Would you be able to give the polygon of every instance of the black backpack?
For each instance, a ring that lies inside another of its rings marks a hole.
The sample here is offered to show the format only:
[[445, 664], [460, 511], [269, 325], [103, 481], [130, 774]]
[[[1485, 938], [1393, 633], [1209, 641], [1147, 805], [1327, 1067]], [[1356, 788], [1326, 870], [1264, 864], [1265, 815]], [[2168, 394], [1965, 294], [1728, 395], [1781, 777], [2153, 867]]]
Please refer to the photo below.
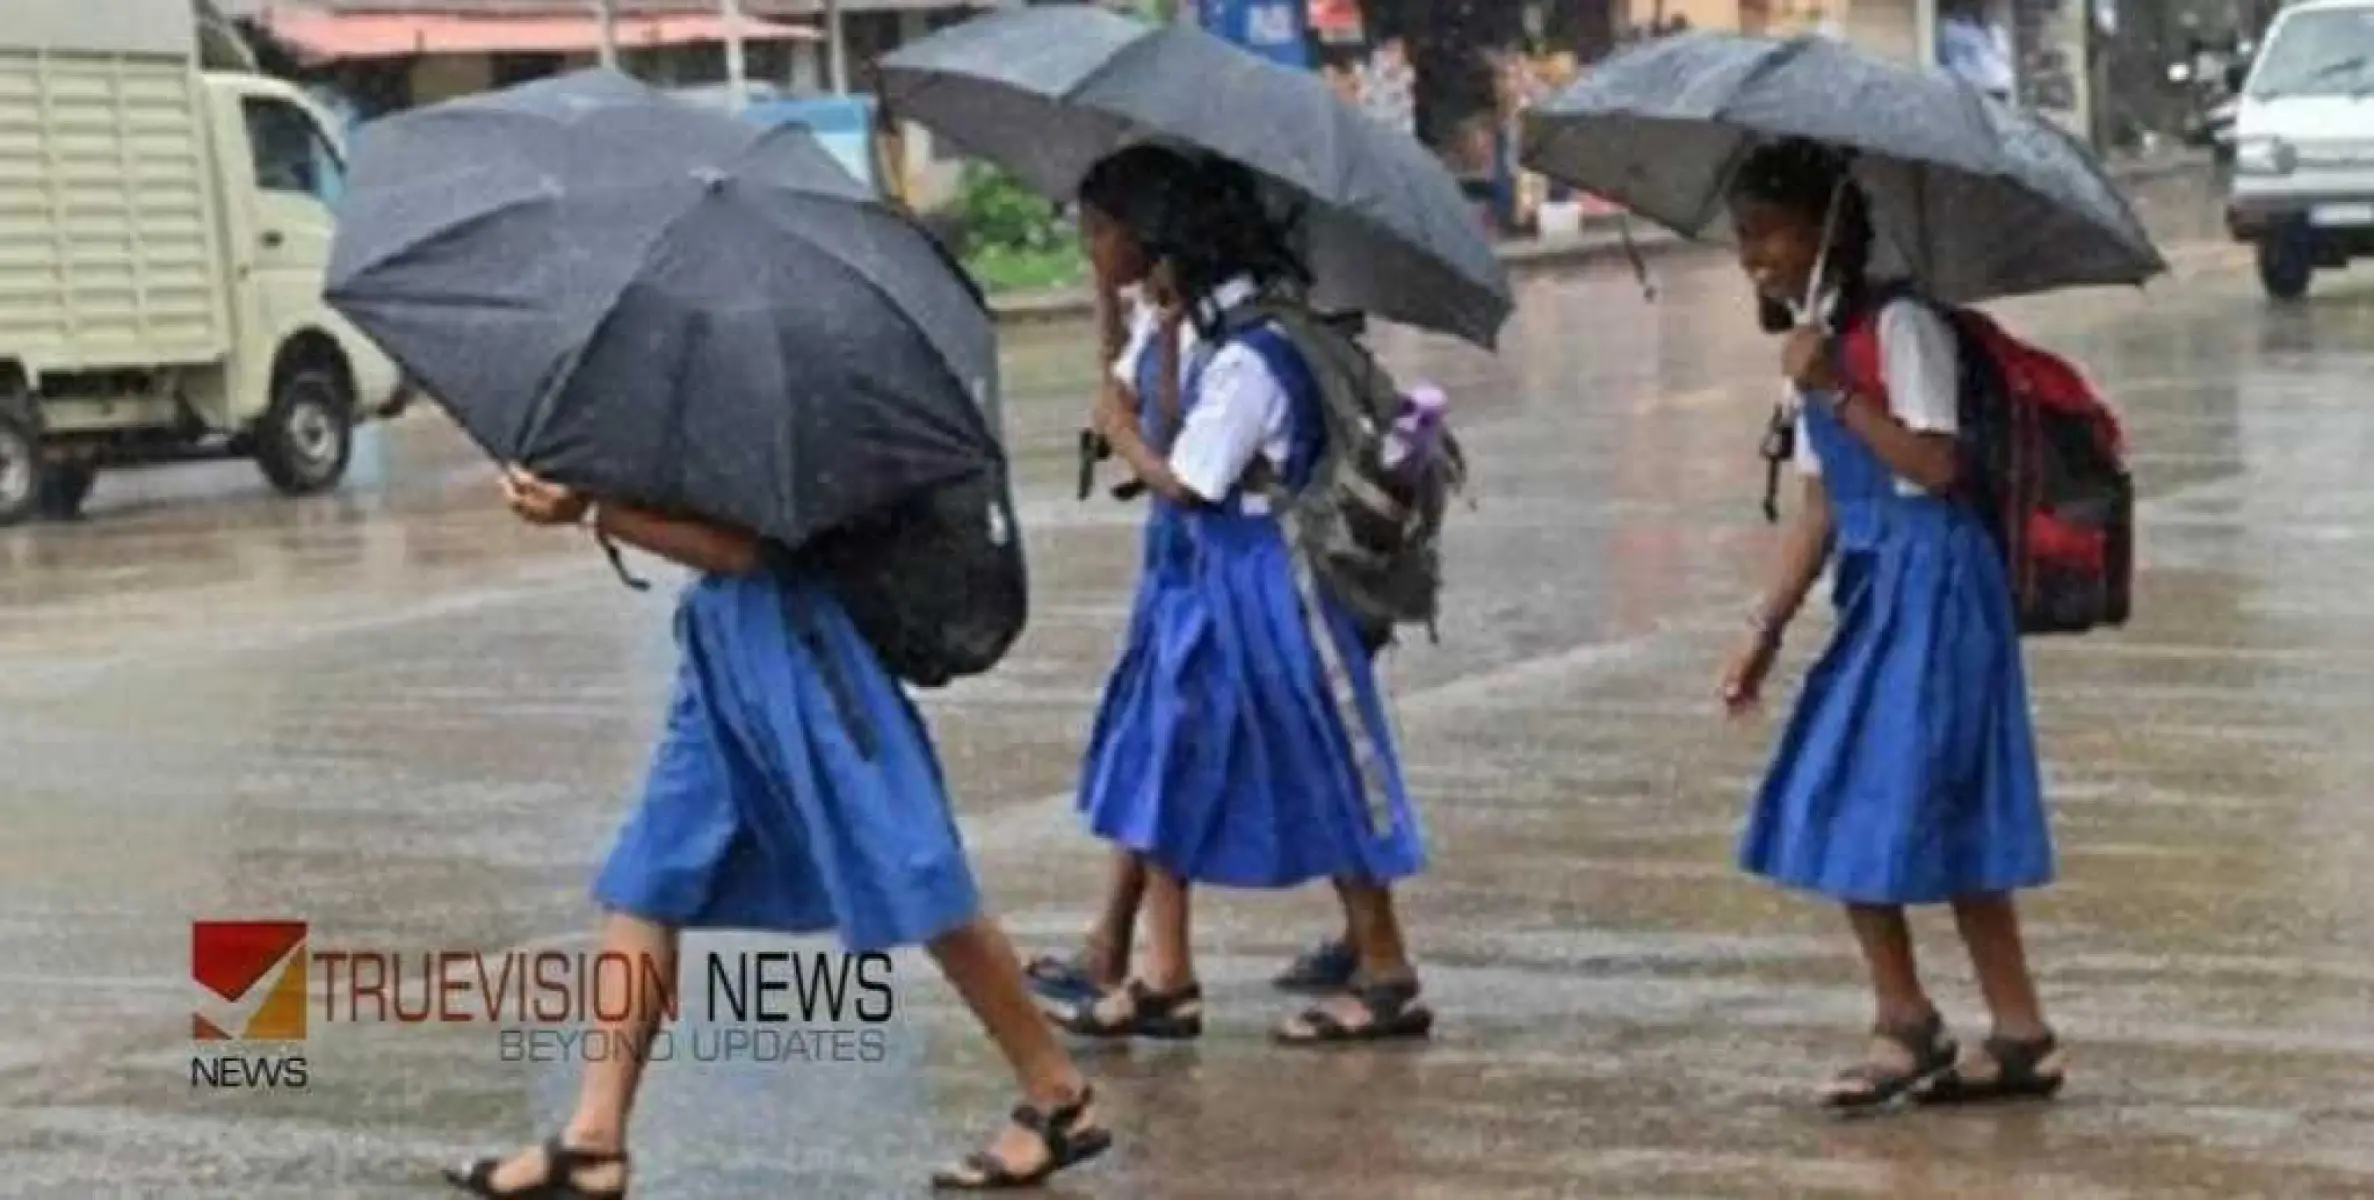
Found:
[[931, 489], [884, 513], [841, 527], [811, 542], [803, 556], [822, 570], [852, 620], [894, 676], [920, 687], [936, 687], [993, 669], [1019, 638], [1027, 621], [1028, 579], [1020, 532], [1005, 471], [1001, 467]]

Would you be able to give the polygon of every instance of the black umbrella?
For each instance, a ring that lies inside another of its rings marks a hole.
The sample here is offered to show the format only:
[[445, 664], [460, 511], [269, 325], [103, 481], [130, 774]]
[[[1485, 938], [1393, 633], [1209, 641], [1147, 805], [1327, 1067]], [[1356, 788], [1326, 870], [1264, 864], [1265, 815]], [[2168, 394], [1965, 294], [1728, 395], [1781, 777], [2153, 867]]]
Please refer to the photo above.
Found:
[[880, 203], [801, 128], [761, 128], [674, 100], [616, 73], [587, 72], [390, 118], [363, 131], [334, 249], [326, 298], [396, 358], [490, 455], [588, 492], [732, 523], [793, 547], [934, 487], [1003, 467], [996, 431], [994, 327], [978, 292], [927, 233]]
[[2091, 153], [2055, 126], [1993, 100], [1948, 74], [1891, 64], [1824, 38], [1782, 40], [1699, 32], [1668, 38], [1624, 51], [1524, 118], [1522, 161], [1536, 171], [1615, 201], [1690, 238], [1718, 231], [1733, 172], [1759, 144], [1783, 138], [1806, 138], [1852, 151], [1882, 245], [1936, 298], [1961, 303], [2067, 286], [2140, 283], [2166, 268], [2141, 223]]
[[1156, 139], [1188, 145], [1245, 165], [1279, 188], [1316, 279], [1312, 299], [1322, 307], [1357, 311], [1451, 334], [1489, 348], [1513, 306], [1506, 273], [1475, 214], [1442, 164], [1416, 140], [1344, 105], [1318, 76], [1256, 57], [1196, 28], [1146, 23], [1091, 7], [1068, 5], [1020, 9], [983, 16], [903, 47], [881, 63], [885, 107], [929, 128], [960, 148], [1012, 171], [1041, 194], [1068, 202], [1093, 163], [1134, 141]]

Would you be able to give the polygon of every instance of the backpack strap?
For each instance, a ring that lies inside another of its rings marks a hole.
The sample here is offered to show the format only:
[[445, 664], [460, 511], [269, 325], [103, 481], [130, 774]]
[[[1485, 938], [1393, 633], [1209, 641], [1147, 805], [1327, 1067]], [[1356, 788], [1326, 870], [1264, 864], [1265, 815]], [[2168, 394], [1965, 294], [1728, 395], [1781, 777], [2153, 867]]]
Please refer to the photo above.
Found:
[[1881, 318], [1895, 302], [1906, 300], [1927, 304], [1910, 285], [1898, 283], [1874, 288], [1865, 293], [1843, 317], [1834, 332], [1832, 347], [1834, 373], [1852, 393], [1886, 404], [1888, 395], [1880, 337]]
[[[1241, 306], [1222, 322], [1228, 338], [1259, 354], [1290, 398], [1295, 428], [1291, 440], [1298, 463], [1289, 468], [1305, 486], [1314, 481], [1331, 448], [1344, 446], [1348, 431], [1337, 429], [1338, 411], [1322, 391], [1331, 384], [1325, 364], [1311, 361], [1320, 337], [1349, 337], [1341, 325], [1293, 304], [1273, 300]], [[1318, 659], [1319, 681], [1347, 739], [1354, 779], [1373, 835], [1389, 836], [1395, 822], [1388, 779], [1382, 774], [1387, 731], [1371, 727], [1354, 689], [1354, 676], [1345, 660], [1332, 620], [1333, 607], [1306, 554], [1298, 547], [1287, 555], [1306, 630]], [[1258, 460], [1245, 487], [1258, 487], [1271, 497], [1279, 516], [1291, 520], [1293, 492]]]

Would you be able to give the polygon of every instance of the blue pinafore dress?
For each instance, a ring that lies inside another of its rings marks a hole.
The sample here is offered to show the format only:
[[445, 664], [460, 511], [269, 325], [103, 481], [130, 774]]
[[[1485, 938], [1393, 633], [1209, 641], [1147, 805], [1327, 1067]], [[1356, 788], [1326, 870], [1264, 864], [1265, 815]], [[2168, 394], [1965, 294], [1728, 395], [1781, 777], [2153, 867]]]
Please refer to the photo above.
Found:
[[[1109, 679], [1086, 752], [1078, 804], [1091, 831], [1194, 883], [1253, 889], [1285, 889], [1328, 877], [1388, 883], [1417, 874], [1425, 865], [1424, 836], [1404, 784], [1398, 752], [1373, 667], [1348, 614], [1329, 599], [1319, 601], [1333, 654], [1323, 656], [1281, 521], [1241, 485], [1220, 505], [1187, 507], [1150, 496], [1142, 572], [1124, 650]], [[1280, 478], [1289, 492], [1304, 485], [1317, 465], [1325, 433], [1316, 384], [1299, 353], [1272, 326], [1241, 333], [1236, 340], [1258, 354], [1290, 395], [1291, 454]], [[1159, 429], [1161, 353], [1145, 353], [1137, 365], [1137, 392], [1147, 429]], [[1204, 342], [1181, 388], [1183, 411], [1193, 411], [1204, 365], [1219, 344]]]
[[1889, 467], [1820, 403], [1808, 403], [1804, 416], [1833, 512], [1835, 634], [1805, 684], [1742, 837], [1741, 863], [1748, 872], [1840, 902], [1876, 905], [1925, 905], [2044, 886], [2056, 873], [2015, 613], [1999, 550], [1975, 510], [1949, 499], [1900, 495]]
[[650, 767], [641, 803], [621, 834], [593, 890], [605, 908], [677, 928], [763, 930], [803, 934], [833, 930], [852, 953], [926, 944], [975, 920], [978, 892], [946, 796], [936, 755], [921, 717], [822, 580], [787, 564], [749, 576], [704, 576], [685, 590], [674, 621], [681, 659], [665, 733]]

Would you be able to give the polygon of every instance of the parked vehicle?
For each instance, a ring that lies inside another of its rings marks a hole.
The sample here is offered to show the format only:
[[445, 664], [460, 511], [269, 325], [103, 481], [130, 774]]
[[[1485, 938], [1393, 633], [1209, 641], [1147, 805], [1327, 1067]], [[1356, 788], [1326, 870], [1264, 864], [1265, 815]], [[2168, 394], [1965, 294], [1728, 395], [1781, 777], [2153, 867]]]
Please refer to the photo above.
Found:
[[2272, 299], [2294, 300], [2306, 295], [2316, 271], [2343, 268], [2355, 259], [2374, 255], [2374, 0], [2307, 0], [2280, 13], [2271, 26], [2244, 89], [2236, 121], [2235, 172], [2226, 220], [2234, 238], [2255, 245], [2262, 284]]
[[251, 457], [279, 491], [301, 495], [336, 487], [347, 469], [356, 423], [401, 411], [408, 398], [395, 365], [320, 299], [344, 168], [334, 123], [296, 87], [246, 70], [208, 70], [190, 0], [11, 0], [0, 28], [0, 363], [0, 524], [77, 513], [102, 468], [195, 458]]

